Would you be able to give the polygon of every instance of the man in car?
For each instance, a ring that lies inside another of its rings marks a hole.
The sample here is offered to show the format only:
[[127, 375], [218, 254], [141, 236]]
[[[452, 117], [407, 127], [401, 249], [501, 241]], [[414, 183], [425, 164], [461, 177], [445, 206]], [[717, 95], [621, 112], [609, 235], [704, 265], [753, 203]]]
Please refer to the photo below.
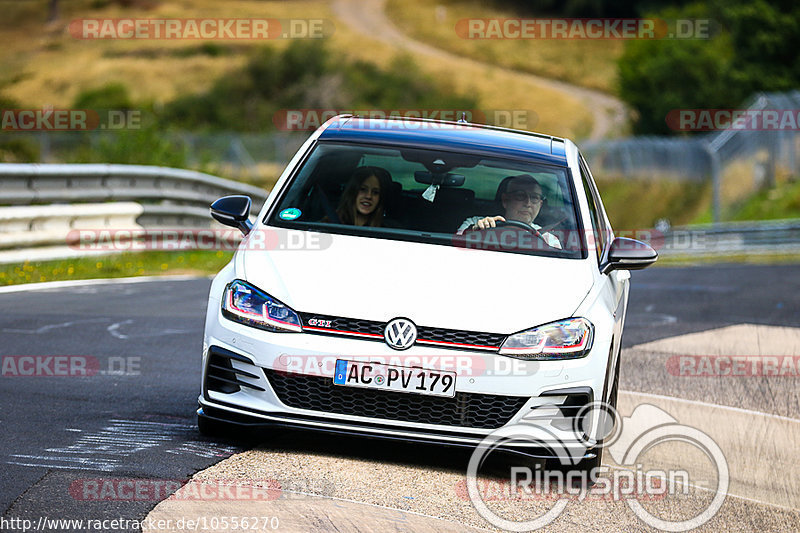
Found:
[[557, 237], [548, 232], [540, 233], [541, 226], [534, 223], [543, 203], [546, 199], [541, 186], [537, 180], [528, 174], [522, 174], [505, 178], [498, 187], [495, 200], [502, 208], [505, 214], [493, 216], [474, 216], [465, 220], [456, 232], [461, 235], [467, 231], [487, 229], [496, 227], [498, 222], [517, 221], [526, 224], [548, 245], [561, 250], [562, 246]]

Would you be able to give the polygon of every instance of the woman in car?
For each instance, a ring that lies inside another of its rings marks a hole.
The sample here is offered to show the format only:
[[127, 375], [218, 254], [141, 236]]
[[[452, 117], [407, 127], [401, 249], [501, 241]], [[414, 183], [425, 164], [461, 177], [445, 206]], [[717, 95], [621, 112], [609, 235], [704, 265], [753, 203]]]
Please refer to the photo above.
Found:
[[546, 199], [541, 186], [537, 180], [528, 174], [506, 177], [497, 188], [496, 199], [504, 211], [504, 215], [488, 216], [476, 216], [468, 218], [462, 223], [457, 232], [459, 234], [472, 230], [478, 230], [496, 227], [496, 222], [517, 221], [526, 224], [551, 247], [561, 249], [561, 244], [556, 236], [546, 232], [542, 234], [538, 232], [542, 227], [534, 223], [543, 203]]
[[363, 166], [356, 169], [350, 179], [345, 189], [336, 212], [341, 223], [360, 226], [382, 226], [384, 222], [384, 213], [386, 200], [391, 184], [391, 176], [385, 169], [373, 166]]

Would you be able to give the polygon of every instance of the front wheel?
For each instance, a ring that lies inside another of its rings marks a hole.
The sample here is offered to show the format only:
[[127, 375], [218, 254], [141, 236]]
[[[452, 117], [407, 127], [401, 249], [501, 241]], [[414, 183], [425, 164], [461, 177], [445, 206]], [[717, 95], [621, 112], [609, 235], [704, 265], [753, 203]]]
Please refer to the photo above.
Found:
[[[603, 451], [605, 447], [602, 437], [598, 442], [596, 447], [586, 451], [595, 455], [595, 457], [582, 459], [574, 463], [557, 459], [549, 459], [546, 464], [547, 468], [560, 471], [566, 475], [567, 472], [579, 472], [583, 474], [582, 478], [587, 480], [591, 484], [591, 473], [602, 465]], [[618, 357], [607, 405], [604, 408], [602, 403], [592, 404], [600, 407], [604, 416], [599, 423], [603, 425], [602, 435], [609, 436], [620, 430], [618, 416], [616, 411], [619, 385], [620, 362]]]

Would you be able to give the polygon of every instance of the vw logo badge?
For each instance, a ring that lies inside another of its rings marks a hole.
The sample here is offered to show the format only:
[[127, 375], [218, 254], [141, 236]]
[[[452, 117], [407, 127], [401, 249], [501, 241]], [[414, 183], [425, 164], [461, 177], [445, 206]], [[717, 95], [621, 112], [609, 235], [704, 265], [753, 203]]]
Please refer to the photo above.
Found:
[[384, 332], [384, 338], [387, 344], [392, 348], [398, 350], [404, 350], [410, 348], [416, 340], [417, 336], [417, 329], [413, 322], [404, 318], [395, 318], [386, 325]]

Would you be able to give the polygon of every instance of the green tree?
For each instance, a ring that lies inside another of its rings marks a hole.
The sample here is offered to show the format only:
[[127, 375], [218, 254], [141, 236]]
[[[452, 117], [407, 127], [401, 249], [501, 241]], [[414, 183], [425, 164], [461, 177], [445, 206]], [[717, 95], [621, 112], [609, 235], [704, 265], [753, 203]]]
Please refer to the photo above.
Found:
[[715, 0], [708, 4], [694, 4], [678, 9], [667, 9], [652, 16], [667, 20], [684, 19], [710, 19], [718, 25], [716, 33], [709, 39], [687, 39], [637, 40], [628, 41], [619, 62], [619, 95], [635, 110], [634, 132], [641, 134], [669, 133], [665, 120], [667, 113], [674, 109], [739, 107], [755, 91], [778, 91], [800, 87], [800, 59], [796, 52], [800, 46], [800, 5], [782, 0], [770, 3], [765, 0]]
[[733, 55], [732, 70], [732, 81], [748, 94], [757, 91], [780, 91], [800, 88], [800, 4], [795, 0], [788, 1], [784, 0], [735, 0], [718, 4], [722, 22], [730, 29]]
[[[711, 106], [729, 107], [739, 103], [741, 95], [730, 83], [732, 64], [732, 51], [728, 34], [720, 34], [709, 40], [701, 39], [682, 40], [674, 39], [629, 41], [618, 63], [619, 89], [620, 97], [633, 108], [637, 115], [634, 121], [634, 134], [662, 134], [670, 132], [665, 119], [670, 110], [704, 108]], [[666, 19], [689, 18], [704, 18], [699, 10], [695, 10], [692, 17], [670, 10], [659, 15]]]

